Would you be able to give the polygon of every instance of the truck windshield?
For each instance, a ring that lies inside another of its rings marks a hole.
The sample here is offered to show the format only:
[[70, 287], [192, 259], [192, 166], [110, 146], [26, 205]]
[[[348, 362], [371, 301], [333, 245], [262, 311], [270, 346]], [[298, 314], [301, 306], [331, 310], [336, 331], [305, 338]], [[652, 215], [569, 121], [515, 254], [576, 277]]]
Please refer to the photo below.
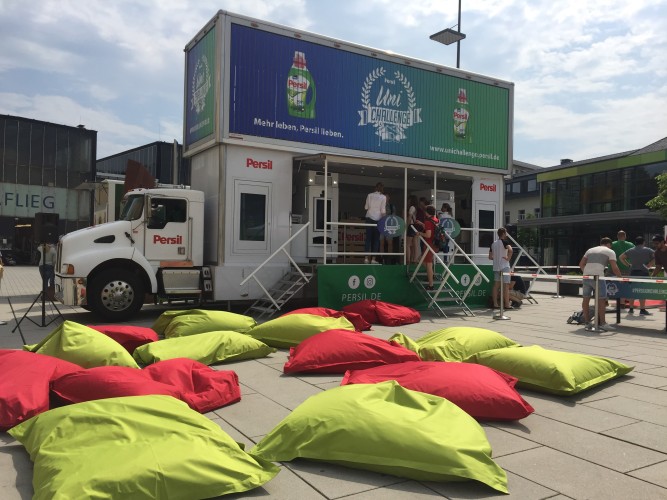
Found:
[[144, 199], [144, 195], [135, 195], [124, 198], [121, 204], [119, 220], [123, 220], [127, 221], [136, 220], [140, 218], [143, 212]]

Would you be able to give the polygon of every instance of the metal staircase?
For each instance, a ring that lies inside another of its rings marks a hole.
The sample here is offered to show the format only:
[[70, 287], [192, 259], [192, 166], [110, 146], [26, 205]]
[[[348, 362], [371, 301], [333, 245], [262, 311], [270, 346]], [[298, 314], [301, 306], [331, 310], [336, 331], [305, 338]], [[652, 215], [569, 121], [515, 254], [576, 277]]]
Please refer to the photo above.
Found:
[[434, 290], [427, 290], [428, 283], [426, 272], [418, 272], [415, 276], [414, 282], [419, 286], [419, 290], [428, 302], [428, 307], [433, 310], [440, 316], [447, 318], [445, 310], [454, 308], [459, 309], [467, 316], [474, 316], [473, 312], [467, 305], [460, 294], [451, 287], [448, 281], [448, 276], [434, 274]]
[[[314, 273], [312, 269], [308, 272], [304, 272], [293, 259], [287, 250], [290, 244], [298, 235], [309, 227], [310, 222], [301, 228], [295, 233], [241, 282], [240, 286], [244, 285], [252, 278], [265, 294], [255, 301], [245, 312], [256, 320], [268, 319], [283, 308], [288, 301], [295, 297], [298, 292], [312, 280]], [[267, 263], [274, 259], [281, 252], [286, 255], [290, 263], [290, 270], [275, 283], [267, 288], [259, 279], [259, 273]]]
[[299, 291], [312, 280], [313, 272], [305, 272], [299, 269], [292, 269], [270, 288], [264, 291], [269, 295], [257, 299], [243, 314], [251, 316], [257, 321], [270, 318], [277, 312], [281, 310], [286, 303], [296, 296]]
[[[425, 249], [433, 254], [434, 277], [433, 290], [427, 290], [428, 284], [426, 270], [423, 264], [426, 254], [422, 255], [420, 260], [410, 275], [409, 281], [418, 285], [421, 292], [428, 302], [428, 307], [436, 312], [439, 316], [448, 317], [444, 309], [459, 309], [467, 316], [476, 316], [465, 301], [478, 279], [489, 280], [472, 260], [453, 239], [449, 239], [449, 245], [455, 249], [450, 255], [447, 262], [443, 261], [439, 254], [433, 250], [420, 235], [419, 237], [423, 241]], [[458, 285], [459, 281], [449, 269], [449, 265], [457, 255], [461, 256], [470, 263], [477, 272], [466, 286], [462, 293], [455, 290], [451, 285], [452, 281]]]

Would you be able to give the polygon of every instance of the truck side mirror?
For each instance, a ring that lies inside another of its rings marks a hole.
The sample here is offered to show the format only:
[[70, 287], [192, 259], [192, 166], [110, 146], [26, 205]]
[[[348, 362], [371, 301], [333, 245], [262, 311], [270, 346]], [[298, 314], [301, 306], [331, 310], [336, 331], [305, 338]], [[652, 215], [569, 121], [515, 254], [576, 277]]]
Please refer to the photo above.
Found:
[[154, 205], [156, 206], [151, 206], [148, 224], [148, 228], [153, 229], [160, 229], [165, 227], [166, 223], [166, 210], [164, 205]]

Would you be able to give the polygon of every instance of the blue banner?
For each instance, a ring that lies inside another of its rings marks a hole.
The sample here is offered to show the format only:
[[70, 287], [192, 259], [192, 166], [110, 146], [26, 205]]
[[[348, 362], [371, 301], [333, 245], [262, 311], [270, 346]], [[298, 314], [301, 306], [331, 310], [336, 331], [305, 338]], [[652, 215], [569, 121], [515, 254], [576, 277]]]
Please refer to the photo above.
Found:
[[246, 135], [386, 154], [502, 169], [508, 169], [510, 89], [440, 73], [380, 59], [236, 24], [231, 24], [229, 132]]

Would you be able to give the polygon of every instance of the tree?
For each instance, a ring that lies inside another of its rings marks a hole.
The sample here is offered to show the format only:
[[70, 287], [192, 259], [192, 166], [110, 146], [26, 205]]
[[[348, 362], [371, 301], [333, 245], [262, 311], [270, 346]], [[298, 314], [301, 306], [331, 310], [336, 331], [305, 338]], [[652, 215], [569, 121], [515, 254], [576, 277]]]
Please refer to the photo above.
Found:
[[646, 203], [646, 207], [650, 210], [656, 212], [666, 219], [667, 219], [667, 172], [657, 175], [656, 180], [658, 188], [658, 194]]
[[[517, 242], [526, 249], [530, 248], [535, 249], [539, 246], [539, 236], [537, 228], [522, 228], [518, 229], [517, 236]], [[526, 214], [526, 219], [533, 219], [535, 215], [531, 214]]]

